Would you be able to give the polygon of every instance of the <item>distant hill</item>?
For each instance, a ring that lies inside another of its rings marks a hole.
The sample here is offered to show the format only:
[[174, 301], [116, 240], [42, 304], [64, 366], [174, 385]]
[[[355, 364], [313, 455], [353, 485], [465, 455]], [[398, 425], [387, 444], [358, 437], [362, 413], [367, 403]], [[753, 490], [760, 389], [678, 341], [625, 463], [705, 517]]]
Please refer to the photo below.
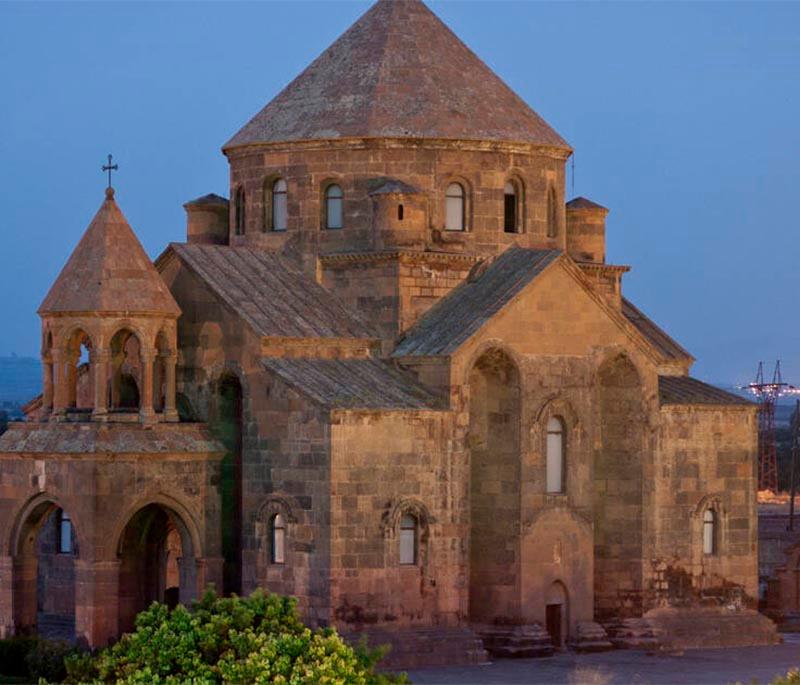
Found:
[[35, 358], [11, 356], [7, 357], [0, 356], [0, 410], [6, 404], [23, 404], [40, 393], [42, 384], [42, 374], [40, 360]]

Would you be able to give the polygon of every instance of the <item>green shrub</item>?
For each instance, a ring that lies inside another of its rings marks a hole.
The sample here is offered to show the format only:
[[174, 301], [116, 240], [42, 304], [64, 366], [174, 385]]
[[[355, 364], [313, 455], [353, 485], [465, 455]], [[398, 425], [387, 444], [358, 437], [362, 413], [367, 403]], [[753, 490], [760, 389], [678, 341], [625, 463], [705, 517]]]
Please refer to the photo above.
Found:
[[777, 677], [772, 681], [771, 685], [800, 685], [800, 670], [796, 669], [791, 669], [785, 676], [781, 676]]
[[31, 636], [16, 636], [6, 639], [0, 640], [0, 673], [7, 676], [25, 677], [29, 675], [26, 661], [26, 657], [37, 645], [39, 641], [38, 638]]
[[42, 679], [49, 683], [56, 682], [62, 682], [66, 677], [67, 673], [65, 665], [65, 658], [78, 651], [67, 642], [39, 639], [26, 656], [27, 674], [34, 680]]
[[374, 667], [382, 653], [348, 646], [332, 629], [312, 631], [303, 625], [298, 616], [294, 599], [257, 592], [247, 598], [219, 598], [211, 591], [189, 609], [179, 606], [170, 611], [166, 606], [156, 603], [137, 616], [135, 632], [122, 636], [121, 641], [90, 658], [75, 656], [67, 659], [68, 682], [114, 682], [128, 685], [230, 682], [303, 684], [308, 683], [351, 683], [355, 685], [384, 685], [408, 682], [405, 676], [375, 674]]

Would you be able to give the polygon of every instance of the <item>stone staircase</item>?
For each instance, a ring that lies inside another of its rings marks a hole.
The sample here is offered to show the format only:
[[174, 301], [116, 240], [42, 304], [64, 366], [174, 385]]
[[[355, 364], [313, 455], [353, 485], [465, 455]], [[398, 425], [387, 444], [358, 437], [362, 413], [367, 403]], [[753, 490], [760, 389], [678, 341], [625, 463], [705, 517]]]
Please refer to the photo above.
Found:
[[358, 632], [343, 633], [342, 637], [352, 644], [358, 643], [362, 636], [366, 636], [368, 644], [372, 648], [387, 645], [391, 648], [380, 664], [381, 670], [397, 670], [425, 666], [466, 665], [487, 663], [489, 659], [481, 639], [469, 628], [459, 627], [433, 626], [399, 629], [395, 630], [383, 628], [368, 628]]
[[569, 644], [570, 648], [577, 652], [586, 653], [607, 651], [615, 649], [606, 632], [600, 624], [593, 622], [579, 622], [576, 627], [575, 635], [570, 638]]
[[74, 618], [55, 614], [48, 614], [40, 612], [37, 616], [37, 633], [40, 637], [51, 640], [65, 641], [71, 643], [75, 643], [75, 622]]
[[515, 626], [511, 625], [482, 625], [473, 627], [482, 640], [487, 652], [494, 658], [531, 658], [552, 656], [554, 649], [550, 635], [539, 623]]
[[602, 625], [613, 647], [619, 649], [642, 649], [647, 650], [658, 649], [660, 645], [659, 632], [646, 618], [619, 618], [606, 621]]

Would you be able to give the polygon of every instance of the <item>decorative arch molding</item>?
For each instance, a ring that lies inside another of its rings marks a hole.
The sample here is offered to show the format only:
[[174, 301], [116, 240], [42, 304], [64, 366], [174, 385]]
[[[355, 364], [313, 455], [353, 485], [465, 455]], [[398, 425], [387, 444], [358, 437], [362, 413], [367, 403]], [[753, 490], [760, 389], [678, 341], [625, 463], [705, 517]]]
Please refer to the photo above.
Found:
[[12, 518], [13, 522], [6, 534], [4, 534], [5, 546], [9, 556], [17, 556], [20, 552], [23, 534], [26, 530], [30, 517], [41, 507], [48, 504], [52, 505], [41, 513], [38, 521], [43, 522], [49, 513], [60, 508], [69, 514], [73, 529], [73, 534], [76, 540], [76, 556], [82, 548], [83, 539], [82, 526], [76, 518], [73, 509], [60, 498], [55, 496], [51, 493], [44, 491], [31, 496], [19, 509], [16, 516]]
[[723, 493], [709, 493], [700, 498], [698, 502], [690, 511], [691, 516], [702, 520], [704, 512], [708, 509], [712, 509], [719, 514], [721, 518], [726, 516], [727, 513]]
[[[145, 355], [151, 353], [154, 349], [155, 336], [158, 332], [154, 335], [149, 334], [142, 329], [141, 326], [128, 319], [122, 319], [120, 320], [115, 320], [113, 328], [109, 328], [102, 341], [103, 346], [109, 346], [111, 342], [119, 333], [127, 330], [137, 337], [140, 347], [140, 355]], [[158, 331], [162, 330], [164, 326], [159, 326]]]
[[266, 497], [259, 507], [255, 517], [256, 524], [261, 524], [266, 525], [274, 515], [279, 513], [283, 515], [288, 523], [295, 524], [302, 522], [305, 517], [299, 504], [295, 498], [290, 495], [282, 493], [276, 493]]
[[546, 507], [538, 510], [529, 517], [524, 520], [522, 524], [522, 530], [523, 534], [528, 535], [532, 534], [537, 528], [553, 523], [554, 524], [565, 517], [574, 522], [583, 533], [592, 539], [594, 534], [594, 527], [593, 522], [587, 515], [580, 511], [563, 504]]
[[523, 371], [523, 357], [503, 340], [498, 338], [488, 338], [483, 341], [466, 357], [462, 373], [462, 383], [467, 386], [469, 385], [469, 378], [476, 364], [485, 354], [496, 350], [502, 353], [510, 359], [516, 368], [520, 393], [524, 396], [525, 386], [525, 379]]
[[581, 425], [581, 420], [571, 401], [561, 393], [550, 393], [538, 406], [534, 411], [533, 416], [534, 425], [531, 430], [539, 429], [546, 424], [548, 418], [552, 416], [559, 416], [565, 421], [567, 429], [571, 432], [578, 429]]
[[99, 345], [102, 345], [102, 337], [97, 328], [88, 321], [79, 320], [72, 322], [67, 326], [53, 333], [53, 328], [48, 326], [48, 332], [52, 337], [52, 343], [51, 352], [57, 350], [63, 353], [67, 353], [70, 351], [69, 347], [77, 333], [83, 333], [88, 340], [88, 347], [91, 349], [99, 349]]
[[403, 498], [392, 501], [382, 515], [381, 531], [385, 539], [394, 539], [402, 516], [409, 514], [416, 518], [420, 527], [421, 541], [427, 539], [430, 528], [436, 521], [425, 504], [420, 500], [413, 498]]
[[191, 508], [174, 497], [161, 492], [154, 492], [138, 499], [133, 503], [127, 506], [118, 516], [112, 532], [111, 540], [115, 543], [112, 548], [115, 555], [118, 553], [126, 527], [139, 511], [151, 505], [160, 506], [177, 516], [179, 525], [184, 527], [191, 543], [193, 556], [197, 558], [205, 556], [205, 550], [197, 523], [199, 516], [192, 512]]
[[608, 365], [623, 359], [632, 367], [637, 376], [638, 386], [645, 387], [644, 376], [641, 368], [633, 358], [627, 349], [620, 345], [611, 345], [613, 346], [604, 347], [596, 351], [594, 355], [594, 379], [597, 385], [599, 385], [601, 371]]

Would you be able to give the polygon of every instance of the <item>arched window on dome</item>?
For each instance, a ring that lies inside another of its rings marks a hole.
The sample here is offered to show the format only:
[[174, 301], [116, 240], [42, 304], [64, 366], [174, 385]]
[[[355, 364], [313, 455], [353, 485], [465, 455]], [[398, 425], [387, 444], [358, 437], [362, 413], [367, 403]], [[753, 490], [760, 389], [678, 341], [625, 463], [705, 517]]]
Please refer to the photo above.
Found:
[[418, 559], [419, 537], [419, 523], [417, 518], [409, 512], [401, 516], [398, 539], [399, 547], [399, 563], [402, 565], [413, 565], [417, 563]]
[[546, 458], [546, 493], [564, 493], [564, 478], [566, 455], [564, 421], [559, 417], [553, 416], [548, 420], [547, 427]]
[[344, 197], [342, 189], [338, 184], [331, 184], [325, 189], [324, 208], [324, 225], [326, 229], [339, 229], [343, 228], [343, 203]]
[[510, 180], [505, 183], [504, 190], [504, 232], [509, 233], [520, 233], [520, 201], [518, 185], [515, 181]]
[[705, 510], [703, 517], [703, 553], [706, 555], [716, 555], [718, 547], [718, 520], [717, 513], [712, 507]]
[[464, 188], [460, 183], [454, 182], [448, 185], [445, 194], [445, 229], [449, 231], [465, 231], [466, 205]]
[[288, 190], [286, 181], [281, 178], [273, 182], [272, 191], [272, 231], [284, 231], [287, 229], [288, 217], [288, 209], [287, 204], [288, 196], [287, 192]]
[[547, 236], [552, 238], [557, 236], [558, 232], [558, 220], [557, 197], [555, 189], [552, 185], [548, 188], [547, 205]]
[[235, 235], [245, 235], [245, 192], [243, 187], [239, 186], [236, 190], [234, 208], [234, 217]]
[[281, 513], [275, 513], [270, 520], [270, 560], [272, 564], [284, 564], [286, 555], [286, 521], [284, 517]]

